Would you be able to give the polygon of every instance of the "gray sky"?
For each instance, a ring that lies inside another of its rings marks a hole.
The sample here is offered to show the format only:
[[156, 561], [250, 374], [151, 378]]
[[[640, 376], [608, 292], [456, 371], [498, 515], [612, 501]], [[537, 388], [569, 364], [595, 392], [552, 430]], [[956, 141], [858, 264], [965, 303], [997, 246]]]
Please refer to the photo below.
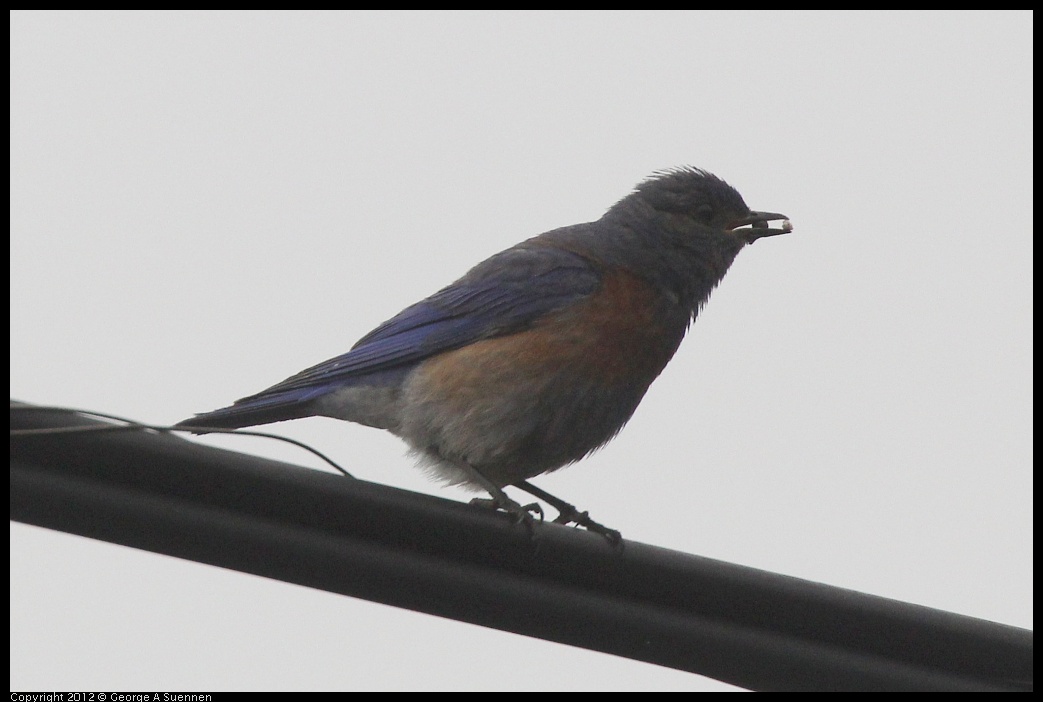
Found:
[[[709, 169], [737, 187], [752, 208], [788, 213], [797, 230], [745, 250], [628, 426], [614, 442], [582, 463], [537, 481], [630, 539], [1023, 627], [1032, 627], [1032, 17], [1030, 13], [259, 13], [15, 11], [12, 16], [11, 159], [11, 394], [22, 401], [83, 407], [162, 424], [215, 408], [346, 350], [369, 329], [503, 248], [550, 228], [594, 219], [653, 170], [687, 164]], [[20, 690], [433, 689], [688, 690], [728, 688], [697, 676], [13, 523], [11, 530], [11, 688]], [[429, 482], [390, 434], [325, 418], [273, 426], [328, 453], [365, 479], [458, 499], [468, 494]], [[206, 442], [315, 466], [308, 454], [258, 438], [206, 438]]]

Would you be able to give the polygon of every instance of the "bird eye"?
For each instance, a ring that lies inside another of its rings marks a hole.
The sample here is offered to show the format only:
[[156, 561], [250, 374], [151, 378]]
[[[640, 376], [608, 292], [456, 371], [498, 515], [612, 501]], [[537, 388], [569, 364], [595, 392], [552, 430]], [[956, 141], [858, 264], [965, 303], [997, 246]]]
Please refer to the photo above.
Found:
[[708, 223], [713, 219], [715, 212], [712, 206], [704, 203], [698, 206], [695, 213], [697, 218]]

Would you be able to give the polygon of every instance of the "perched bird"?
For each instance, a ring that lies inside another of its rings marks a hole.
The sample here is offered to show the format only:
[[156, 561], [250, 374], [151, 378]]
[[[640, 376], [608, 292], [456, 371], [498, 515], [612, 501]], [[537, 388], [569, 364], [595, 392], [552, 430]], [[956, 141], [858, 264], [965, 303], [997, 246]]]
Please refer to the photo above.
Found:
[[[228, 407], [195, 416], [177, 425], [204, 433], [207, 428], [238, 428], [311, 416], [327, 416], [388, 430], [406, 441], [423, 465], [444, 481], [490, 492], [494, 506], [530, 516], [501, 489], [514, 484], [557, 507], [559, 519], [618, 536], [566, 503], [529, 484], [528, 479], [572, 464], [607, 443], [629, 420], [650, 385], [673, 356], [689, 326], [742, 248], [760, 238], [785, 233], [793, 229], [784, 214], [751, 211], [734, 188], [707, 171], [687, 167], [654, 173], [596, 221], [552, 230], [492, 256], [440, 291], [400, 312], [359, 340], [349, 352], [312, 367]], [[779, 228], [768, 228], [772, 220], [785, 220]]]

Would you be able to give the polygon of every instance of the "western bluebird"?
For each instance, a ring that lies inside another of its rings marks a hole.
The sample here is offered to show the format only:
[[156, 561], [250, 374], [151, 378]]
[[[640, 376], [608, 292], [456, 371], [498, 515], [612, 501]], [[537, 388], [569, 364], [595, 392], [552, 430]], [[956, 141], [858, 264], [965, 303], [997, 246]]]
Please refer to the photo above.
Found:
[[574, 523], [617, 536], [568, 504], [527, 483], [528, 479], [578, 461], [613, 438], [633, 414], [649, 386], [673, 356], [689, 326], [742, 248], [760, 238], [792, 231], [788, 220], [775, 230], [767, 222], [787, 219], [781, 214], [751, 211], [736, 190], [707, 171], [687, 167], [654, 173], [596, 221], [552, 230], [523, 242], [480, 263], [454, 283], [406, 309], [359, 340], [349, 352], [305, 370], [261, 392], [179, 423], [184, 429], [237, 428], [311, 416], [328, 416], [387, 430], [405, 440], [426, 468], [444, 481], [490, 492], [493, 505], [519, 513], [525, 509], [507, 498], [501, 488], [514, 484], [551, 503], [562, 513], [556, 521]]

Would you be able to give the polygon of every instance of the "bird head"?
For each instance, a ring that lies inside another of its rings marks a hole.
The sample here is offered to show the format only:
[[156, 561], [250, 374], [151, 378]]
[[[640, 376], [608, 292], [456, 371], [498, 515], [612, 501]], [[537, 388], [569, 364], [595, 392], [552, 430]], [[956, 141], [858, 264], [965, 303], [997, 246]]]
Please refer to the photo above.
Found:
[[[633, 198], [642, 202], [657, 213], [686, 220], [732, 235], [743, 245], [752, 243], [758, 239], [790, 232], [793, 228], [786, 215], [772, 212], [753, 211], [748, 207], [739, 193], [722, 179], [704, 170], [688, 167], [658, 171], [638, 185], [628, 199]], [[778, 228], [769, 227], [769, 222], [783, 220]]]

